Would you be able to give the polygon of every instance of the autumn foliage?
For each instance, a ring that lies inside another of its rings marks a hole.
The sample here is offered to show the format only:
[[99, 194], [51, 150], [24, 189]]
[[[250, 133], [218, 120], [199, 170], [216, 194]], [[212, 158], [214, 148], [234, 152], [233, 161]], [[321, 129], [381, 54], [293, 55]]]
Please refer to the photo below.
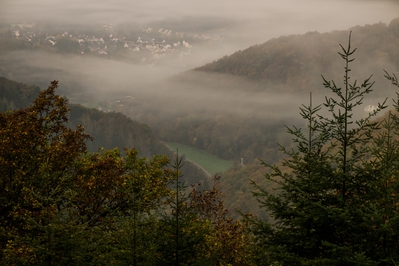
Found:
[[[139, 157], [137, 149], [125, 149], [122, 154], [118, 149], [106, 150], [102, 149], [93, 153], [87, 152], [86, 143], [92, 139], [79, 124], [74, 130], [68, 127], [69, 108], [65, 99], [55, 94], [58, 81], [53, 81], [47, 90], [42, 91], [30, 107], [0, 114], [0, 265], [164, 265], [164, 261], [173, 260], [182, 265], [189, 265], [191, 261], [206, 261], [208, 265], [225, 265], [229, 262], [239, 262], [243, 265], [248, 265], [243, 253], [247, 244], [243, 224], [228, 217], [216, 187], [211, 191], [200, 191], [197, 187], [183, 199], [179, 214], [184, 224], [177, 232], [169, 229], [176, 228], [172, 203], [177, 196], [172, 185], [176, 180], [176, 170], [169, 166], [169, 157], [157, 154], [150, 159]], [[175, 234], [189, 236], [178, 245], [172, 244]], [[185, 251], [199, 248], [194, 256]], [[176, 257], [176, 250], [180, 255], [186, 252], [187, 256]]]

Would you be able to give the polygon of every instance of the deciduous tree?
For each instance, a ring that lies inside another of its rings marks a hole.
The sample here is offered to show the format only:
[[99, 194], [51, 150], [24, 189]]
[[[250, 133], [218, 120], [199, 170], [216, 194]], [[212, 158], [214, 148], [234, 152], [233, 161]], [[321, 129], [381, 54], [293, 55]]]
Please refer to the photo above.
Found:
[[42, 91], [30, 107], [0, 114], [0, 265], [109, 265], [117, 262], [119, 253], [115, 251], [120, 242], [118, 233], [133, 214], [148, 215], [160, 206], [161, 201], [170, 194], [169, 184], [172, 179], [172, 172], [167, 167], [169, 161], [167, 156], [155, 156], [150, 159], [140, 158], [136, 149], [125, 149], [125, 157], [117, 150], [101, 150], [95, 153], [89, 153], [86, 148], [86, 142], [92, 138], [84, 132], [84, 127], [79, 124], [75, 130], [67, 127], [69, 109], [65, 99], [55, 94], [58, 83], [54, 80], [47, 90]]

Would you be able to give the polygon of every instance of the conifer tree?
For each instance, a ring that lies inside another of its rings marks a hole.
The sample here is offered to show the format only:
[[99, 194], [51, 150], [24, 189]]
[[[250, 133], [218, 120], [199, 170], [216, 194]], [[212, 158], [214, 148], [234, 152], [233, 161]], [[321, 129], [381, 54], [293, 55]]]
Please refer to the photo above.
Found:
[[179, 157], [177, 152], [176, 158], [172, 166], [175, 171], [175, 175], [174, 194], [169, 201], [169, 208], [161, 216], [158, 226], [157, 261], [157, 265], [206, 265], [202, 259], [206, 257], [201, 254], [201, 244], [205, 242], [205, 236], [207, 231], [202, 222], [198, 219], [195, 210], [188, 206], [188, 202], [190, 195], [185, 184], [181, 180], [181, 169], [183, 165], [183, 157]]
[[[310, 105], [301, 107], [301, 115], [307, 122], [307, 132], [300, 128], [288, 128], [288, 133], [292, 135], [297, 147], [292, 150], [281, 148], [286, 157], [281, 167], [264, 163], [271, 171], [265, 175], [267, 180], [278, 185], [277, 189], [271, 193], [255, 184], [259, 191], [255, 195], [263, 207], [267, 209], [272, 219], [267, 223], [258, 221], [253, 228], [261, 247], [265, 247], [260, 254], [265, 264], [298, 265], [388, 265], [398, 261], [397, 256], [398, 240], [396, 234], [398, 216], [396, 210], [399, 202], [396, 197], [397, 185], [397, 143], [393, 136], [397, 129], [392, 116], [386, 121], [382, 123], [372, 120], [378, 112], [386, 107], [385, 102], [365, 118], [355, 120], [354, 111], [362, 106], [363, 98], [372, 92], [371, 75], [358, 85], [357, 79], [351, 83], [350, 66], [354, 60], [353, 55], [356, 50], [351, 47], [351, 34], [346, 48], [340, 45], [342, 50], [339, 54], [344, 61], [344, 77], [342, 87], [322, 76], [324, 86], [332, 92], [333, 97], [326, 97], [324, 104], [313, 107], [311, 98]], [[322, 108], [328, 110], [328, 115], [320, 115]]]

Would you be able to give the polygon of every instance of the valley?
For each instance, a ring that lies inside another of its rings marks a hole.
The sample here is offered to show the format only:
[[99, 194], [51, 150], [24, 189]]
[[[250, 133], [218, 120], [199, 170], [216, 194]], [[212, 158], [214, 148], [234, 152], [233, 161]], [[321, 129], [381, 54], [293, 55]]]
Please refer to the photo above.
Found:
[[[321, 12], [290, 14], [288, 5], [277, 5], [270, 9], [265, 3], [251, 19], [242, 14], [236, 17], [229, 16], [230, 12], [209, 15], [195, 14], [190, 11], [183, 15], [140, 18], [121, 21], [101, 20], [89, 23], [83, 18], [76, 22], [63, 17], [65, 10], [60, 10], [60, 20], [53, 24], [45, 19], [31, 18], [26, 12], [23, 19], [13, 18], [4, 19], [0, 28], [0, 75], [12, 80], [45, 88], [50, 80], [59, 80], [59, 94], [67, 97], [71, 103], [95, 109], [110, 116], [120, 113], [138, 123], [129, 129], [122, 129], [118, 121], [105, 131], [106, 118], [93, 122], [87, 115], [73, 123], [82, 122], [94, 130], [97, 139], [104, 139], [100, 133], [106, 133], [113, 141], [102, 144], [108, 148], [129, 146], [138, 141], [145, 156], [159, 152], [168, 152], [165, 148], [146, 147], [155, 138], [204, 151], [218, 158], [239, 166], [242, 157], [248, 171], [232, 167], [221, 177], [229, 184], [234, 175], [234, 190], [226, 195], [233, 198], [237, 190], [245, 192], [240, 204], [233, 205], [246, 211], [257, 209], [256, 202], [244, 207], [243, 202], [248, 201], [251, 196], [248, 180], [254, 176], [259, 179], [259, 159], [269, 163], [278, 163], [283, 156], [279, 151], [279, 145], [291, 147], [293, 143], [284, 126], [305, 127], [298, 114], [300, 106], [309, 102], [310, 91], [316, 104], [321, 104], [330, 93], [323, 88], [321, 73], [328, 79], [341, 80], [342, 67], [337, 59], [337, 47], [347, 39], [350, 30], [353, 34], [353, 45], [358, 48], [353, 74], [360, 78], [373, 74], [374, 90], [371, 97], [364, 102], [364, 107], [377, 104], [385, 99], [395, 97], [396, 89], [385, 80], [383, 69], [391, 73], [398, 73], [399, 66], [398, 41], [398, 21], [395, 17], [397, 5], [354, 1], [350, 5], [363, 7], [364, 15], [349, 19], [350, 8], [340, 10], [349, 20], [337, 20], [321, 18]], [[321, 9], [337, 10], [343, 3], [327, 2]], [[225, 172], [228, 168], [224, 166], [207, 172]], [[362, 118], [365, 114], [362, 107], [355, 116]], [[131, 140], [127, 143], [122, 143], [121, 133]], [[235, 10], [243, 8], [238, 4], [231, 7]], [[311, 1], [304, 1], [305, 5], [316, 5]], [[195, 159], [193, 161], [206, 168], [203, 164]], [[90, 115], [99, 115], [91, 109]], [[373, 10], [385, 10], [380, 13]]]
[[399, 1], [334, 0], [230, 1], [111, 1], [12, 1], [4, 0], [0, 7], [0, 265], [376, 265], [396, 265], [399, 261], [399, 162], [398, 78], [399, 74]]
[[[314, 103], [322, 103], [324, 97], [330, 95], [322, 86], [321, 73], [330, 79], [338, 80], [342, 67], [337, 63], [335, 50], [339, 42], [344, 42], [349, 30], [324, 33], [312, 33], [279, 37], [234, 53], [197, 68], [174, 74], [172, 68], [168, 73], [158, 67], [148, 68], [116, 60], [72, 54], [67, 56], [61, 53], [22, 49], [15, 51], [4, 51], [0, 61], [0, 75], [14, 77], [18, 80], [41, 86], [54, 76], [60, 80], [60, 93], [67, 96], [71, 103], [79, 103], [111, 116], [120, 113], [144, 125], [137, 127], [133, 134], [114, 125], [105, 132], [113, 139], [124, 133], [130, 142], [149, 143], [138, 139], [148, 137], [147, 125], [160, 140], [199, 149], [238, 166], [242, 157], [247, 167], [260, 164], [259, 158], [268, 163], [277, 163], [282, 157], [278, 145], [289, 146], [293, 144], [284, 126], [304, 127], [298, 115], [299, 107], [309, 101], [309, 92], [313, 93]], [[383, 76], [383, 69], [396, 74], [399, 68], [399, 55], [396, 48], [399, 44], [398, 19], [394, 19], [388, 24], [379, 23], [351, 28], [358, 51], [354, 75], [361, 77], [365, 73], [372, 74], [376, 84], [371, 98], [364, 102], [364, 107], [382, 102], [386, 97], [393, 98], [396, 92]], [[258, 170], [247, 172], [239, 171], [239, 178], [232, 169], [221, 176], [227, 183], [234, 175], [236, 191], [248, 187], [244, 195], [245, 199], [231, 205], [252, 212], [255, 207], [242, 204], [251, 197], [248, 180], [258, 175]], [[166, 150], [135, 145], [147, 155]], [[98, 122], [94, 123], [87, 117], [81, 122], [91, 128], [98, 128]], [[216, 170], [206, 170], [211, 173], [226, 172], [226, 163], [220, 163], [221, 167]], [[208, 163], [188, 158], [206, 169]], [[380, 37], [379, 42], [369, 42], [377, 33]], [[194, 183], [197, 175], [194, 171], [189, 180]], [[366, 114], [362, 109], [355, 116], [362, 117]], [[117, 141], [117, 147], [124, 148], [126, 144]], [[103, 139], [99, 131], [95, 136], [99, 140]], [[109, 149], [113, 144], [104, 144]], [[226, 196], [233, 197], [234, 192]]]
[[225, 172], [234, 165], [232, 161], [223, 160], [202, 150], [196, 149], [189, 146], [177, 143], [171, 142], [167, 142], [169, 143], [165, 143], [171, 151], [178, 152], [180, 156], [184, 156], [188, 160], [192, 162], [202, 169], [206, 174], [210, 177], [216, 174], [220, 174]]

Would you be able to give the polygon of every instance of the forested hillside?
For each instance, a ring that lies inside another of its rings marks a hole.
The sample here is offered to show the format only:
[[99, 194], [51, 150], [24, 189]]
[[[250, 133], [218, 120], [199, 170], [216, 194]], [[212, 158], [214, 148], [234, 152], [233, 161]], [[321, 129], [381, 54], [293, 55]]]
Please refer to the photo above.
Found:
[[[84, 107], [80, 105], [68, 103], [71, 110], [69, 117], [69, 127], [75, 127], [79, 125], [84, 125], [84, 129], [93, 139], [86, 142], [87, 149], [92, 152], [97, 152], [100, 148], [109, 149], [117, 148], [122, 151], [125, 148], [134, 148], [140, 151], [140, 156], [150, 157], [157, 154], [164, 154], [173, 157], [173, 153], [160, 141], [158, 137], [150, 127], [142, 123], [133, 120], [120, 113], [113, 112], [107, 113], [94, 109]], [[40, 91], [39, 86], [28, 85], [0, 77], [0, 111], [13, 110], [30, 106]], [[205, 173], [187, 161], [182, 171], [184, 178], [188, 184], [194, 184], [198, 182], [204, 183], [207, 179]]]
[[181, 180], [182, 159], [176, 158], [172, 168], [169, 164], [169, 158], [165, 155], [158, 155], [151, 158], [139, 157], [136, 149], [126, 149], [124, 156], [116, 149], [89, 152], [85, 142], [90, 139], [81, 125], [71, 128], [67, 126], [69, 109], [66, 100], [55, 93], [58, 83], [54, 80], [48, 89], [41, 91], [29, 107], [0, 113], [0, 210], [0, 265], [174, 265], [199, 263], [203, 265], [237, 264], [251, 265], [246, 253], [251, 238], [246, 232], [243, 224], [230, 218], [224, 207], [220, 193], [217, 188], [218, 178], [210, 190], [204, 191], [197, 185], [190, 194]]
[[3, 112], [9, 109], [23, 108], [29, 106], [39, 93], [40, 89], [39, 87], [32, 85], [27, 85], [22, 83], [18, 83], [14, 81], [12, 81], [0, 76], [0, 112]]
[[[263, 44], [255, 45], [195, 69], [195, 71], [201, 71], [242, 77], [255, 82], [255, 86], [244, 89], [269, 91], [273, 90], [297, 92], [302, 91], [318, 91], [324, 88], [318, 82], [321, 73], [333, 73], [334, 77], [338, 75], [339, 66], [334, 58], [336, 54], [336, 45], [343, 42], [347, 36], [347, 31], [334, 31], [326, 33], [311, 32], [301, 35], [282, 36], [278, 38], [272, 39]], [[358, 48], [358, 57], [356, 61], [359, 66], [354, 73], [361, 73], [365, 71], [374, 73], [379, 82], [382, 78], [382, 68], [389, 68], [395, 70], [399, 69], [399, 52], [397, 48], [399, 44], [399, 18], [391, 21], [389, 25], [382, 23], [354, 27], [350, 29], [353, 33], [353, 45]]]
[[[238, 160], [242, 157], [248, 162], [253, 162], [257, 157], [268, 161], [275, 159], [276, 142], [286, 143], [283, 124], [295, 124], [302, 126], [292, 115], [312, 91], [316, 102], [321, 102], [325, 95], [330, 93], [322, 85], [321, 73], [328, 73], [333, 79], [342, 80], [341, 65], [335, 59], [337, 53], [336, 48], [338, 44], [344, 42], [349, 30], [324, 33], [312, 32], [302, 35], [283, 36], [224, 57], [214, 62], [187, 72], [181, 73], [169, 79], [168, 84], [159, 84], [157, 92], [144, 99], [145, 106], [131, 105], [120, 110], [129, 116], [141, 121], [146, 121], [164, 140], [179, 142], [202, 149], [226, 159]], [[355, 78], [365, 73], [372, 74], [376, 84], [375, 91], [365, 105], [373, 104], [386, 97], [393, 97], [395, 93], [394, 89], [384, 78], [383, 68], [396, 74], [399, 70], [399, 19], [394, 19], [388, 25], [381, 23], [350, 28], [353, 33], [353, 45], [358, 48], [353, 74]], [[362, 110], [354, 115], [363, 116]]]
[[[143, 154], [153, 152], [158, 145], [149, 132], [144, 140], [138, 129], [147, 131], [147, 127], [143, 123], [150, 126], [161, 140], [181, 143], [205, 150], [210, 153], [238, 163], [242, 157], [246, 165], [259, 164], [258, 157], [269, 163], [277, 162], [281, 157], [277, 143], [288, 146], [292, 144], [285, 131], [284, 125], [306, 126], [294, 115], [302, 103], [307, 101], [310, 90], [316, 103], [321, 103], [325, 95], [332, 94], [322, 86], [321, 74], [328, 74], [332, 79], [342, 80], [342, 67], [336, 59], [338, 44], [345, 42], [349, 31], [333, 31], [326, 33], [309, 32], [303, 35], [282, 36], [225, 57], [191, 71], [184, 72], [160, 83], [139, 86], [139, 91], [134, 89], [139, 80], [132, 80], [133, 84], [124, 84], [103, 88], [99, 81], [90, 86], [80, 74], [69, 76], [48, 64], [25, 64], [21, 57], [13, 54], [2, 57], [0, 71], [6, 75], [10, 73], [14, 76], [27, 77], [36, 80], [40, 71], [62, 77], [60, 92], [68, 97], [70, 93], [73, 99], [82, 99], [84, 102], [100, 98], [97, 106], [123, 113], [141, 124], [128, 123], [122, 127], [117, 121], [126, 121], [120, 114], [102, 114], [97, 117], [98, 111], [85, 109], [96, 117], [92, 120], [82, 113], [84, 108], [76, 107], [78, 119], [75, 123], [84, 123], [88, 132], [93, 135], [95, 140], [90, 148], [120, 146], [126, 136], [126, 143], [131, 143], [129, 139], [141, 136], [141, 142], [133, 144], [141, 147]], [[371, 73], [376, 83], [373, 92], [363, 105], [374, 105], [384, 97], [395, 97], [395, 89], [383, 77], [383, 69], [395, 73], [399, 72], [398, 57], [399, 36], [398, 31], [399, 19], [395, 19], [387, 25], [380, 23], [351, 28], [353, 36], [352, 41], [357, 48], [357, 57], [354, 63], [353, 78]], [[242, 175], [238, 178], [236, 173], [230, 177], [230, 172], [222, 179], [243, 190], [247, 186], [247, 176]], [[99, 127], [102, 123], [109, 120], [118, 130], [111, 130], [111, 127]], [[364, 110], [360, 108], [354, 115], [364, 117]], [[245, 201], [233, 195], [229, 194], [230, 200]], [[97, 139], [103, 139], [102, 144], [94, 144]], [[250, 195], [247, 189], [244, 196], [249, 199]], [[238, 207], [242, 205], [232, 202], [231, 206]], [[30, 51], [26, 50], [22, 57], [28, 56]], [[125, 95], [130, 95], [133, 100], [128, 101]], [[151, 148], [145, 148], [147, 144], [155, 145]], [[104, 73], [108, 80], [111, 75]], [[112, 136], [112, 141], [104, 139]], [[89, 105], [96, 104], [94, 100]]]
[[[230, 176], [245, 175], [251, 179], [251, 186], [244, 189], [254, 191], [254, 199], [248, 204], [260, 203], [257, 217], [246, 213], [238, 221], [227, 211], [219, 188], [222, 184], [219, 177], [213, 178], [213, 185], [206, 191], [195, 185], [188, 191], [181, 179], [182, 159], [176, 158], [170, 166], [168, 156], [139, 157], [136, 149], [127, 149], [123, 156], [117, 149], [89, 152], [85, 143], [90, 139], [82, 125], [68, 127], [69, 109], [66, 99], [54, 94], [59, 82], [53, 81], [48, 89], [41, 91], [29, 107], [0, 113], [0, 265], [234, 265], [396, 265], [399, 260], [399, 175], [398, 101], [383, 117], [375, 118], [387, 108], [386, 102], [377, 105], [376, 109], [359, 119], [354, 115], [357, 109], [362, 109], [362, 102], [372, 94], [375, 84], [370, 76], [352, 79], [355, 51], [349, 34], [348, 44], [342, 47], [339, 55], [343, 62], [343, 81], [336, 81], [323, 74], [322, 84], [330, 93], [322, 104], [314, 104], [312, 93], [308, 97], [308, 103], [303, 103], [299, 116], [306, 122], [304, 127], [287, 126], [287, 130], [294, 144], [280, 146], [285, 158], [277, 163], [263, 163], [265, 176], [261, 177], [262, 168], [253, 165], [237, 164], [230, 170]], [[385, 72], [385, 78], [395, 88], [399, 88], [399, 82], [395, 73]], [[230, 193], [234, 193], [237, 184], [232, 179], [222, 181]], [[243, 192], [236, 192], [234, 196], [245, 202]]]
[[70, 122], [72, 126], [77, 126], [78, 124], [85, 125], [85, 129], [94, 139], [94, 141], [88, 143], [89, 150], [95, 151], [102, 147], [106, 149], [111, 149], [117, 147], [122, 150], [125, 147], [134, 147], [140, 151], [142, 155], [147, 157], [156, 154], [168, 154], [169, 152], [165, 145], [161, 144], [158, 138], [152, 130], [146, 125], [131, 120], [131, 119], [120, 113], [105, 113], [94, 109], [86, 108], [80, 105], [71, 104]]
[[244, 158], [245, 166], [254, 168], [237, 171], [232, 169], [223, 175], [222, 185], [226, 184], [227, 203], [229, 207], [255, 212], [254, 203], [248, 204], [251, 200], [248, 178], [259, 178], [258, 170], [259, 158], [268, 163], [277, 162], [281, 157], [277, 143], [286, 146], [292, 145], [284, 125], [306, 126], [294, 114], [298, 113], [301, 104], [308, 101], [309, 92], [313, 93], [314, 103], [322, 103], [325, 96], [331, 96], [331, 92], [323, 88], [321, 74], [326, 75], [336, 80], [342, 80], [342, 65], [337, 59], [337, 47], [346, 41], [349, 31], [352, 30], [352, 44], [357, 48], [356, 59], [353, 63], [353, 79], [372, 74], [375, 82], [374, 90], [354, 115], [360, 118], [367, 114], [363, 110], [366, 105], [375, 105], [386, 97], [395, 97], [395, 88], [384, 77], [383, 69], [397, 74], [399, 70], [399, 19], [395, 19], [387, 25], [382, 23], [354, 27], [345, 31], [334, 31], [326, 33], [310, 32], [303, 35], [283, 36], [232, 54], [207, 65], [174, 76], [166, 83], [158, 84], [156, 91], [147, 97], [141, 95], [134, 103], [124, 102], [124, 107], [118, 107], [120, 111], [139, 121], [146, 121], [163, 140], [178, 142], [205, 150], [220, 157], [240, 163], [240, 158]]
[[[337, 48], [339, 43], [344, 43], [349, 31], [335, 31], [328, 33], [320, 33], [314, 32], [302, 35], [283, 36], [225, 57], [202, 67], [173, 77], [173, 84], [182, 86], [182, 91], [199, 90], [200, 86], [194, 84], [203, 84], [202, 90], [210, 95], [208, 102], [212, 102], [212, 97], [220, 95], [209, 91], [218, 91], [227, 98], [237, 95], [241, 100], [228, 105], [229, 101], [219, 97], [214, 105], [208, 104], [213, 107], [219, 105], [216, 111], [219, 115], [216, 123], [216, 117], [210, 118], [211, 123], [203, 125], [193, 122], [198, 113], [182, 114], [174, 120], [174, 125], [184, 137], [178, 138], [208, 150], [217, 142], [221, 150], [230, 150], [237, 146], [243, 151], [240, 155], [250, 169], [234, 168], [223, 174], [222, 185], [229, 196], [226, 201], [228, 206], [257, 213], [253, 203], [248, 179], [259, 180], [259, 161], [250, 158], [259, 158], [269, 163], [278, 161], [282, 154], [277, 151], [277, 142], [286, 147], [290, 145], [284, 125], [306, 126], [295, 118], [302, 103], [307, 101], [306, 97], [312, 92], [316, 104], [322, 103], [324, 95], [332, 95], [322, 85], [321, 73], [338, 81], [342, 80], [342, 65], [337, 59]], [[356, 59], [353, 63], [353, 79], [373, 74], [372, 80], [375, 81], [374, 90], [364, 102], [364, 106], [370, 104], [375, 105], [386, 97], [395, 97], [396, 88], [385, 79], [383, 69], [395, 73], [399, 72], [399, 19], [395, 19], [389, 25], [379, 24], [352, 27], [352, 45], [357, 48]], [[251, 117], [240, 114], [250, 108], [244, 108], [243, 99], [252, 99]], [[163, 130], [156, 127], [164, 138], [176, 140], [175, 136], [168, 134], [169, 130], [163, 135]], [[360, 117], [366, 115], [362, 108], [358, 108], [353, 115]], [[223, 125], [226, 129], [225, 133], [217, 134], [218, 125]], [[208, 112], [204, 117], [210, 117], [212, 112]], [[285, 116], [290, 111], [290, 118]], [[280, 99], [274, 96], [280, 94]], [[205, 126], [207, 131], [201, 131]], [[257, 131], [260, 135], [254, 136]], [[257, 102], [252, 98], [258, 98]], [[232, 109], [237, 110], [233, 114]], [[270, 131], [264, 130], [269, 127]]]
[[[76, 127], [78, 124], [85, 125], [85, 131], [93, 137], [93, 141], [87, 142], [88, 149], [94, 152], [100, 148], [111, 149], [116, 147], [121, 150], [125, 147], [134, 147], [139, 150], [143, 156], [150, 156], [161, 153], [165, 154], [169, 153], [168, 149], [162, 144], [153, 132], [147, 125], [139, 123], [128, 118], [124, 115], [120, 113], [105, 113], [94, 109], [86, 108], [80, 105], [70, 104], [71, 111], [69, 119], [72, 127]], [[0, 89], [1, 111], [12, 110], [29, 107], [40, 91], [39, 87], [32, 85], [28, 85], [10, 80], [0, 76]]]
[[[165, 141], [178, 142], [201, 149], [225, 159], [239, 161], [242, 157], [247, 162], [252, 162], [258, 158], [275, 161], [276, 142], [286, 143], [283, 125], [301, 123], [294, 120], [292, 115], [306, 98], [310, 90], [314, 93], [315, 100], [322, 100], [327, 92], [320, 84], [320, 73], [329, 73], [333, 79], [341, 79], [340, 66], [335, 59], [337, 45], [345, 41], [348, 31], [333, 31], [326, 33], [310, 32], [303, 35], [283, 36], [235, 53], [193, 70], [184, 72], [169, 79], [155, 84], [141, 84], [142, 80], [135, 79], [122, 82], [114, 81], [130, 75], [125, 71], [126, 65], [115, 65], [99, 72], [105, 78], [101, 81], [98, 76], [92, 83], [82, 76], [83, 71], [94, 72], [93, 63], [103, 66], [104, 61], [90, 61], [85, 68], [71, 75], [58, 68], [61, 57], [42, 53], [33, 55], [29, 49], [19, 54], [13, 53], [5, 54], [0, 60], [0, 73], [6, 76], [24, 79], [30, 79], [32, 83], [43, 86], [50, 80], [41, 78], [43, 72], [59, 78], [61, 82], [60, 93], [75, 101], [80, 100], [88, 106], [101, 106], [106, 105], [113, 110], [123, 113], [134, 120], [148, 125]], [[383, 78], [383, 69], [396, 73], [399, 68], [398, 64], [399, 58], [397, 47], [399, 43], [398, 18], [387, 24], [382, 23], [353, 27], [353, 43], [358, 49], [358, 57], [354, 74], [373, 73], [378, 87], [366, 104], [375, 104], [379, 97], [394, 96], [394, 91]], [[125, 95], [131, 95], [134, 101], [114, 105], [107, 103], [111, 100], [125, 99]], [[72, 62], [82, 63], [82, 58], [74, 56], [72, 61], [62, 61], [69, 69], [73, 69]], [[38, 58], [48, 58], [48, 64], [37, 63]], [[110, 72], [115, 67], [118, 71]]]

